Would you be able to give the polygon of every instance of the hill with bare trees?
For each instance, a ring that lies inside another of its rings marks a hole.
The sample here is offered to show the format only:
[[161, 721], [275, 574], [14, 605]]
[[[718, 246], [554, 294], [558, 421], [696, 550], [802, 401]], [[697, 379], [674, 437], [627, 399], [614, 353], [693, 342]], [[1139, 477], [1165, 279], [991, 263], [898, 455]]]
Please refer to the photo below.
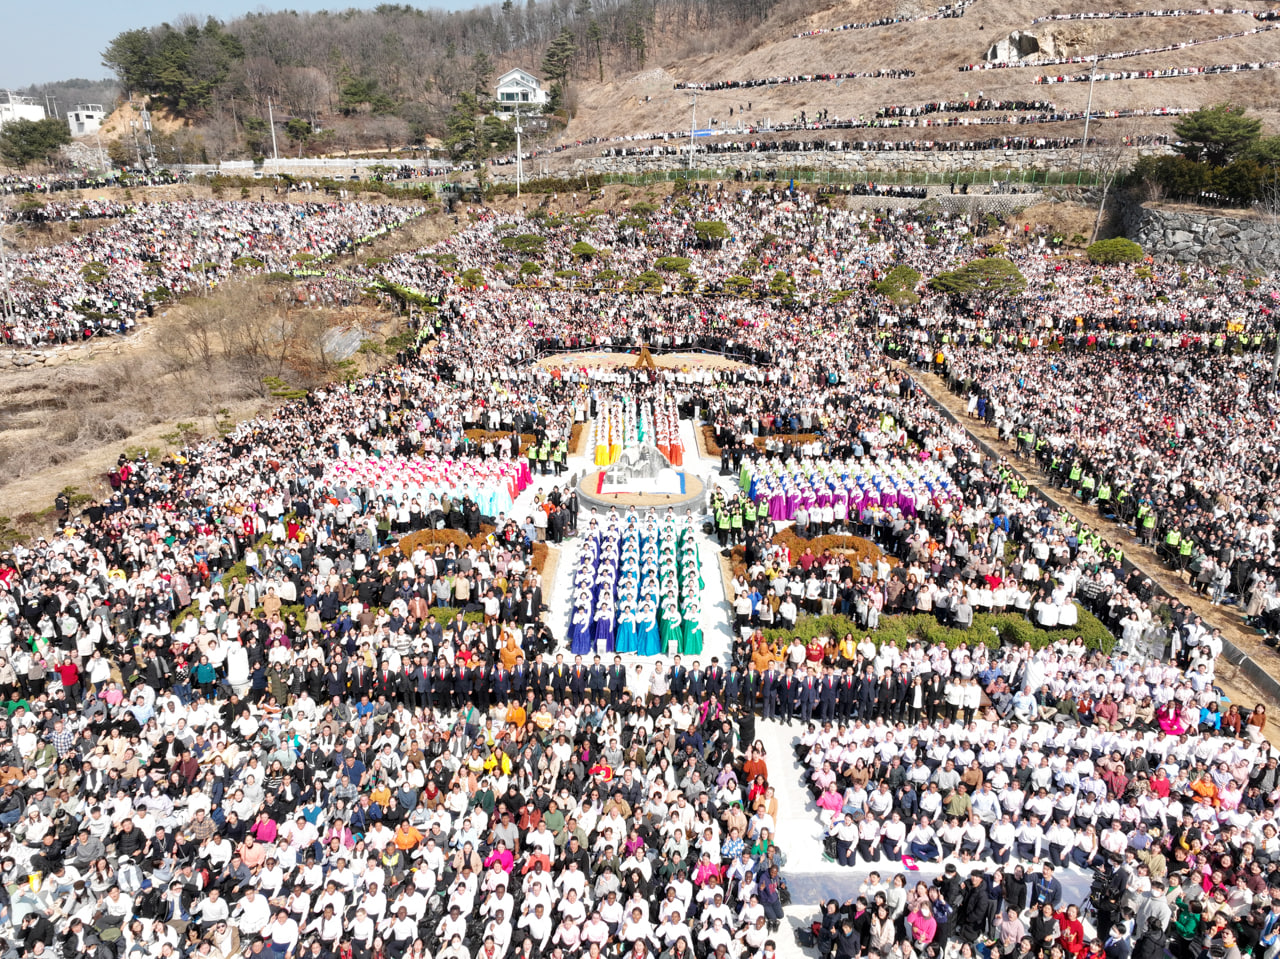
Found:
[[[701, 128], [756, 130], [800, 120], [873, 118], [886, 109], [952, 101], [1046, 101], [1053, 112], [1077, 117], [1036, 128], [1051, 136], [1080, 136], [1086, 107], [1105, 130], [1108, 114], [1235, 102], [1258, 110], [1268, 131], [1278, 129], [1280, 20], [1268, 19], [1268, 5], [1241, 1], [1241, 9], [1155, 11], [1149, 0], [1069, 0], [1050, 6], [1028, 0], [970, 0], [942, 6], [932, 0], [505, 0], [463, 12], [446, 13], [396, 5], [334, 13], [258, 12], [225, 22], [191, 19], [121, 34], [108, 43], [103, 55], [128, 97], [148, 97], [158, 118], [161, 159], [224, 159], [269, 153], [268, 102], [272, 105], [280, 151], [309, 155], [422, 145], [440, 148], [455, 159], [500, 154], [513, 149], [511, 126], [491, 117], [494, 78], [515, 65], [536, 73], [551, 93], [544, 123], [528, 142], [535, 147]], [[1026, 131], [1034, 112], [1009, 109], [966, 119], [941, 111], [929, 123], [948, 127], [936, 138], [956, 139]], [[1125, 128], [1169, 132], [1167, 117]], [[1013, 61], [997, 69], [979, 69], [989, 54]], [[1097, 57], [1100, 83], [1082, 82]], [[690, 87], [702, 87], [694, 108]]]

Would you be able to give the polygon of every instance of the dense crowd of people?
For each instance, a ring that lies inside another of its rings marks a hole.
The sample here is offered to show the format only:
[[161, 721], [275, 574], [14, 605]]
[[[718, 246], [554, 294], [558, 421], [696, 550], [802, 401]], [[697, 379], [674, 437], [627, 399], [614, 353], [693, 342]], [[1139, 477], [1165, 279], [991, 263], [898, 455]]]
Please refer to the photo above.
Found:
[[934, 12], [914, 17], [906, 16], [896, 16], [882, 17], [867, 21], [845, 23], [835, 27], [825, 28], [818, 28], [793, 35], [793, 39], [813, 37], [833, 33], [875, 28], [903, 23], [930, 21], [962, 17], [975, 0], [957, 0], [957, 3], [940, 5]]
[[1228, 8], [1194, 8], [1188, 9], [1151, 10], [1125, 11], [1121, 10], [1068, 13], [1057, 13], [1034, 18], [1031, 23], [1128, 19], [1194, 17], [1215, 15], [1246, 15], [1262, 19], [1268, 11], [1261, 11], [1254, 9]]
[[191, 176], [183, 172], [161, 169], [147, 173], [125, 172], [118, 176], [92, 175], [82, 172], [39, 174], [23, 174], [11, 173], [0, 176], [0, 195], [42, 194], [117, 186], [126, 187], [160, 186], [188, 182]]
[[1066, 75], [1038, 75], [1032, 82], [1039, 84], [1125, 80], [1161, 79], [1248, 72], [1280, 68], [1280, 60], [1225, 63], [1146, 70], [1090, 72]]
[[1040, 57], [1003, 61], [986, 61], [962, 65], [959, 69], [963, 72], [1025, 67], [1038, 67], [1071, 64], [1086, 64], [1183, 50], [1207, 44], [1233, 40], [1261, 34], [1280, 29], [1280, 25], [1264, 25], [1216, 36], [1182, 41], [1165, 45], [1110, 52], [1092, 56]]
[[[91, 336], [129, 330], [139, 315], [153, 306], [157, 295], [174, 296], [204, 288], [233, 273], [284, 271], [351, 250], [359, 242], [415, 215], [409, 208], [391, 205], [206, 201], [174, 203], [145, 203], [125, 208], [115, 203], [86, 206], [92, 215], [112, 216], [114, 222], [61, 244], [24, 251], [12, 257], [9, 264], [14, 315], [0, 326], [0, 334], [7, 345], [28, 346], [81, 341]], [[80, 215], [80, 206], [65, 210], [66, 216]], [[53, 208], [57, 216], [65, 205]]]
[[915, 76], [914, 70], [893, 68], [870, 71], [852, 71], [791, 75], [781, 75], [764, 78], [700, 82], [676, 82], [674, 90], [715, 91], [749, 89], [758, 87], [818, 82], [835, 82], [851, 79], [905, 79]]
[[[983, 223], [955, 215], [841, 210], [795, 190], [689, 189], [650, 212], [528, 217], [485, 212], [435, 246], [352, 267], [344, 283], [421, 296], [413, 340], [385, 370], [326, 387], [162, 460], [119, 458], [108, 497], [60, 516], [60, 534], [0, 554], [0, 916], [17, 957], [375, 959], [772, 958], [783, 915], [787, 842], [774, 784], [779, 761], [755, 737], [756, 718], [809, 724], [799, 739], [838, 862], [945, 859], [936, 891], [873, 883], [821, 922], [819, 944], [842, 959], [945, 956], [994, 937], [1003, 956], [1090, 951], [1050, 867], [1098, 869], [1106, 884], [1093, 907], [1102, 959], [1186, 908], [1188, 941], [1275, 943], [1278, 775], [1258, 712], [1220, 711], [1213, 683], [1222, 637], [1178, 601], [1164, 601], [1104, 535], [1059, 512], [928, 399], [900, 359], [947, 373], [1032, 456], [1059, 456], [1063, 484], [1098, 502], [1103, 475], [1198, 537], [1250, 546], [1262, 615], [1274, 614], [1271, 395], [1260, 377], [1271, 290], [1241, 275], [1149, 266], [1099, 268], [1063, 261], [1035, 231], [1002, 236], [1028, 290], [1003, 299], [922, 293], [915, 305], [893, 305], [875, 285], [898, 264], [932, 275], [972, 259]], [[660, 397], [668, 440], [680, 416], [707, 423], [736, 489], [717, 489], [708, 521], [744, 554], [729, 590], [736, 630], [728, 651], [706, 655], [695, 519], [583, 510], [561, 471], [575, 426], [599, 422]], [[260, 251], [341, 250], [345, 237], [404, 218], [383, 208], [181, 205], [143, 211], [190, 258]], [[885, 616], [913, 612], [959, 628], [997, 611], [1020, 613], [1065, 639], [1043, 648], [878, 643], [869, 635]], [[709, 350], [736, 361], [713, 369], [620, 369], [546, 354], [640, 347]], [[570, 623], [546, 622], [545, 546], [576, 532]], [[866, 560], [774, 542], [775, 523], [801, 537], [855, 531], [882, 551]], [[868, 633], [770, 642], [763, 632], [839, 611]], [[1078, 602], [1119, 636], [1112, 653], [1070, 638]], [[516, 281], [529, 257], [579, 272], [574, 288]], [[628, 283], [664, 257], [688, 259], [654, 286]], [[637, 667], [616, 652], [682, 653]], [[745, 279], [757, 297], [725, 296]]]

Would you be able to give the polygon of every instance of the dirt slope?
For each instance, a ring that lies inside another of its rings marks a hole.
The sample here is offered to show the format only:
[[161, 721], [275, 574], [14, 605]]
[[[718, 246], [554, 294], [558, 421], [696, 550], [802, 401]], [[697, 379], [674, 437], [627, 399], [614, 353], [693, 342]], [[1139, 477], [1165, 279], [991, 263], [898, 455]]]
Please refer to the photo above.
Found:
[[[795, 33], [930, 9], [931, 4], [879, 0], [834, 3], [798, 19], [781, 14], [750, 35], [706, 53], [697, 38], [668, 38], [643, 70], [602, 84], [577, 80], [578, 113], [566, 132], [565, 140], [689, 129], [690, 94], [673, 89], [674, 83], [897, 68], [914, 69], [916, 76], [908, 80], [863, 79], [754, 88], [749, 91], [703, 92], [698, 97], [697, 127], [736, 124], [749, 100], [748, 123], [789, 121], [801, 111], [829, 110], [832, 117], [870, 116], [878, 106], [984, 96], [1005, 99], [1050, 98], [1063, 110], [1084, 111], [1089, 92], [1088, 83], [1043, 86], [1030, 82], [1039, 73], [1084, 72], [1088, 66], [1014, 69], [961, 73], [958, 66], [981, 60], [990, 45], [1018, 29], [1051, 40], [1063, 55], [1082, 56], [1161, 46], [1251, 29], [1260, 23], [1247, 15], [1214, 15], [1157, 19], [1073, 21], [1032, 25], [1034, 17], [1060, 13], [1159, 9], [1151, 0], [1070, 0], [1050, 5], [1024, 0], [977, 0], [962, 18], [909, 23], [795, 39]], [[1270, 131], [1280, 130], [1280, 69], [1243, 74], [1095, 84], [1094, 111], [1172, 106], [1194, 107], [1226, 101], [1242, 102], [1260, 113]], [[1179, 66], [1280, 58], [1280, 31], [1110, 62], [1112, 69], [1156, 69]], [[1040, 128], [1048, 135], [1079, 133], [1069, 124]], [[964, 130], [939, 131], [940, 138], [962, 138]], [[1168, 130], [1169, 120], [1147, 122], [1149, 129]], [[984, 127], [973, 134], [988, 135], [1003, 128]], [[1262, 11], [1266, 4], [1239, 4]]]

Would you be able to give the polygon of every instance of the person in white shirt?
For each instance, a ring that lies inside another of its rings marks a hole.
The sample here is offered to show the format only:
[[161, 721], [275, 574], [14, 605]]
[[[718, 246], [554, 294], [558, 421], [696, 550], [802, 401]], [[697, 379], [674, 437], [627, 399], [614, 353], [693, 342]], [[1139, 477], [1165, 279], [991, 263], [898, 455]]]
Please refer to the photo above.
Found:
[[542, 902], [540, 902], [535, 904], [531, 911], [527, 904], [524, 908], [523, 914], [517, 924], [517, 929], [526, 929], [536, 948], [540, 950], [545, 950], [550, 941], [553, 929], [552, 922]]
[[270, 939], [271, 949], [278, 956], [286, 956], [292, 953], [296, 947], [299, 937], [299, 930], [298, 925], [283, 908], [276, 912], [275, 919], [268, 926], [265, 932], [266, 937]]

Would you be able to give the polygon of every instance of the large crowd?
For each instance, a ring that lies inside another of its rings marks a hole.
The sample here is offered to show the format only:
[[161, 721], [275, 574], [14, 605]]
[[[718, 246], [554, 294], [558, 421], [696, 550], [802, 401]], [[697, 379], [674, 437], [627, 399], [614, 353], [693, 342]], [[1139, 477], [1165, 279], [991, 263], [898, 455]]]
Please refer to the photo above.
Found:
[[[788, 842], [774, 782], [787, 763], [756, 740], [756, 718], [808, 724], [799, 740], [839, 863], [938, 859], [944, 872], [930, 890], [874, 881], [820, 920], [818, 945], [844, 959], [960, 955], [998, 941], [1001, 955], [1126, 956], [1175, 920], [1196, 946], [1274, 943], [1277, 775], [1259, 712], [1220, 708], [1213, 680], [1222, 637], [1176, 600], [1161, 601], [1113, 540], [1057, 511], [929, 401], [902, 360], [949, 374], [973, 405], [1091, 502], [1144, 501], [1197, 542], [1248, 543], [1263, 618], [1276, 608], [1269, 392], [1261, 376], [1271, 290], [1235, 273], [1066, 265], [1035, 231], [1003, 237], [1029, 288], [1005, 300], [924, 294], [915, 306], [891, 305], [873, 287], [896, 264], [930, 275], [971, 259], [982, 224], [951, 215], [850, 212], [792, 191], [719, 187], [688, 191], [646, 214], [514, 217], [485, 211], [435, 247], [352, 268], [350, 283], [420, 294], [416, 344], [387, 369], [318, 391], [162, 460], [119, 458], [107, 498], [62, 515], [59, 534], [0, 554], [1, 921], [17, 957], [415, 959], [773, 956], [784, 912]], [[730, 587], [736, 639], [719, 657], [703, 651], [694, 522], [583, 510], [561, 470], [574, 429], [661, 397], [661, 426], [695, 414], [710, 426], [726, 476], [706, 520], [744, 555]], [[239, 214], [212, 204], [144, 209], [149, 221], [190, 237], [189, 219], [204, 225], [188, 256], [233, 261], [231, 247], [324, 253], [397, 216], [351, 205], [316, 209], [247, 204]], [[876, 643], [869, 635], [885, 617], [911, 612], [965, 629], [982, 613], [1019, 613], [1063, 639], [1042, 648]], [[534, 359], [564, 351], [707, 349], [739, 362], [721, 368], [638, 370]], [[580, 620], [547, 622], [542, 542], [575, 535], [593, 551], [573, 567]], [[853, 560], [820, 546], [797, 553], [771, 536], [782, 523], [802, 537], [852, 531], [877, 544], [879, 557]], [[1054, 867], [1098, 870], [1091, 944], [1053, 876]], [[764, 632], [839, 611], [862, 633], [779, 643]], [[575, 286], [516, 282], [529, 256], [576, 269]], [[1078, 603], [1118, 636], [1113, 652], [1073, 639]], [[663, 257], [689, 260], [640, 288], [627, 282]], [[609, 650], [683, 653], [636, 667]], [[626, 631], [626, 603], [661, 607]], [[758, 297], [724, 296], [745, 278]], [[725, 240], [698, 226], [723, 221]]]
[[1075, 74], [1037, 76], [1032, 82], [1039, 84], [1127, 80], [1161, 79], [1248, 72], [1280, 68], [1280, 60], [1246, 62], [1224, 63], [1156, 69], [1121, 71], [1088, 72]]
[[1036, 66], [1037, 67], [1065, 64], [1088, 64], [1127, 58], [1146, 56], [1159, 53], [1180, 51], [1203, 45], [1254, 36], [1280, 29], [1280, 25], [1269, 24], [1209, 37], [1187, 40], [1164, 45], [1109, 52], [1091, 56], [1076, 55], [1056, 58], [1036, 57], [1004, 61], [987, 61], [962, 65], [959, 69], [963, 72]]
[[962, 16], [975, 0], [959, 0], [955, 3], [940, 5], [934, 12], [918, 16], [889, 16], [867, 21], [851, 22], [828, 28], [817, 28], [793, 35], [793, 39], [806, 38], [847, 31], [869, 29], [897, 24], [958, 18]]
[[15, 313], [0, 328], [5, 344], [21, 346], [74, 342], [99, 334], [127, 331], [159, 296], [175, 296], [203, 289], [234, 273], [286, 271], [354, 249], [357, 243], [405, 221], [414, 211], [397, 205], [205, 202], [145, 203], [125, 208], [121, 204], [55, 205], [48, 216], [111, 216], [111, 223], [61, 244], [24, 251], [10, 258], [10, 295]]

